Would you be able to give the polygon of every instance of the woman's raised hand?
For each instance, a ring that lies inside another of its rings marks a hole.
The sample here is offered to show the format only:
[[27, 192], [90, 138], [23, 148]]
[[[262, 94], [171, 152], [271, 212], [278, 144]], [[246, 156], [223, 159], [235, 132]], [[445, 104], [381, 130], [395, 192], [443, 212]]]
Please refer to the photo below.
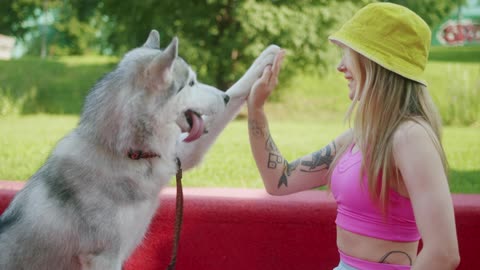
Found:
[[251, 91], [248, 98], [248, 105], [249, 109], [255, 109], [262, 108], [268, 97], [272, 92], [278, 83], [278, 77], [283, 59], [285, 55], [285, 50], [280, 50], [275, 58], [272, 66], [267, 66], [264, 70], [262, 76], [256, 81], [252, 87]]

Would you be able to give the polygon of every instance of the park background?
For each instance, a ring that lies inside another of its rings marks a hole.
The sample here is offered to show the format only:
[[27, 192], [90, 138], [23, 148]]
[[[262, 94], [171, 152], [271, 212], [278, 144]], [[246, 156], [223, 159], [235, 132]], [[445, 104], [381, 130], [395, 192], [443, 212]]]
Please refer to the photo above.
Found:
[[[266, 107], [272, 133], [277, 145], [287, 159], [292, 160], [321, 148], [349, 126], [344, 117], [349, 104], [347, 93], [347, 83], [335, 69], [340, 58], [338, 50], [326, 38], [363, 5], [376, 1], [290, 0], [211, 0], [195, 1], [173, 0], [120, 1], [108, 0], [2, 0], [0, 11], [0, 34], [16, 38], [12, 59], [0, 60], [0, 179], [25, 181], [42, 165], [57, 142], [76, 126], [85, 96], [96, 81], [112, 69], [127, 50], [142, 45], [151, 29], [157, 29], [161, 36], [161, 47], [166, 46], [174, 36], [179, 37], [179, 54], [191, 64], [201, 81], [225, 89], [239, 78], [257, 56], [268, 44], [275, 43], [288, 50], [279, 85]], [[449, 163], [449, 177], [452, 193], [480, 193], [480, 0], [398, 0], [393, 2], [407, 6], [418, 13], [433, 29], [430, 59], [426, 72], [430, 92], [440, 111], [444, 125], [443, 140]], [[244, 110], [225, 130], [199, 167], [184, 174], [184, 185], [195, 187], [226, 187], [261, 188], [262, 183], [251, 155]]]

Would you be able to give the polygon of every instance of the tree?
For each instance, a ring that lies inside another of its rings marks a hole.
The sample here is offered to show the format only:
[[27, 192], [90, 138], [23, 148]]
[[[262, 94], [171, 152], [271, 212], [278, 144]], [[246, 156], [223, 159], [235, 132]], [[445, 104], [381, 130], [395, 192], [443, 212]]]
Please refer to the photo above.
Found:
[[95, 47], [97, 41], [95, 37], [97, 29], [102, 22], [100, 14], [95, 10], [99, 1], [87, 0], [83, 1], [79, 0], [2, 0], [2, 9], [0, 9], [0, 32], [8, 35], [12, 35], [25, 42], [28, 49], [28, 54], [47, 56], [55, 55], [76, 54], [82, 54]]
[[21, 23], [27, 20], [27, 18], [31, 17], [34, 12], [34, 10], [38, 7], [39, 1], [13, 0], [2, 0], [2, 8], [0, 8], [0, 33], [18, 37], [23, 35], [29, 30]]
[[[346, 20], [360, 7], [373, 0], [348, 1], [344, 0], [206, 0], [156, 0], [134, 1], [99, 0], [4, 0], [7, 8], [0, 11], [0, 15], [12, 14], [1, 19], [0, 29], [4, 28], [18, 37], [28, 32], [36, 38], [30, 42], [32, 52], [38, 53], [41, 46], [41, 36], [46, 37], [49, 55], [74, 54], [83, 54], [94, 48], [103, 52], [110, 51], [118, 55], [143, 43], [151, 29], [159, 29], [161, 36], [161, 47], [165, 47], [174, 35], [180, 38], [180, 54], [192, 64], [199, 75], [199, 79], [225, 90], [239, 77], [267, 45], [274, 43], [288, 50], [288, 55], [282, 73], [282, 80], [295, 72], [310, 72], [323, 73], [332, 61], [332, 51], [336, 47], [329, 45], [327, 38], [328, 34]], [[48, 15], [56, 19], [44, 28], [39, 27], [41, 19]], [[35, 22], [29, 26], [26, 21]]]
[[345, 1], [323, 0], [312, 1], [304, 0], [293, 1], [281, 0], [262, 1], [246, 0], [214, 0], [198, 1], [174, 0], [126, 1], [104, 0], [100, 11], [108, 17], [114, 28], [109, 39], [115, 51], [121, 52], [142, 44], [152, 28], [157, 28], [161, 35], [161, 47], [165, 46], [174, 35], [180, 38], [180, 53], [194, 65], [201, 79], [224, 90], [242, 74], [255, 57], [270, 43], [275, 43], [287, 49], [290, 55], [282, 73], [291, 73], [295, 71], [306, 71], [322, 72], [326, 70], [326, 64], [331, 59], [327, 37], [333, 26], [346, 20], [358, 7], [370, 1]]
[[415, 12], [424, 19], [427, 24], [432, 28], [434, 27], [450, 14], [454, 9], [465, 3], [465, 0], [458, 0], [454, 1], [450, 0], [385, 0], [384, 2], [389, 2], [398, 4], [407, 7]]

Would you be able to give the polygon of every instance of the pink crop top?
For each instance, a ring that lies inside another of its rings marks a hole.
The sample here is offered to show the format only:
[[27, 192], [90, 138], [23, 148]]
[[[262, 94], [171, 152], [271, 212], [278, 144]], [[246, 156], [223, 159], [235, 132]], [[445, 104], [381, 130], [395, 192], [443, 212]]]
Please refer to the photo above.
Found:
[[362, 186], [359, 180], [360, 176], [362, 156], [361, 151], [352, 153], [353, 143], [340, 159], [337, 164], [332, 173], [331, 180], [331, 190], [337, 202], [337, 211], [336, 224], [343, 229], [359, 234], [380, 239], [402, 242], [408, 242], [420, 240], [420, 235], [416, 225], [411, 203], [409, 199], [399, 194], [395, 191], [391, 190], [389, 195], [390, 201], [386, 218], [378, 205], [371, 200], [367, 185], [367, 177], [364, 173], [362, 180], [363, 184]]

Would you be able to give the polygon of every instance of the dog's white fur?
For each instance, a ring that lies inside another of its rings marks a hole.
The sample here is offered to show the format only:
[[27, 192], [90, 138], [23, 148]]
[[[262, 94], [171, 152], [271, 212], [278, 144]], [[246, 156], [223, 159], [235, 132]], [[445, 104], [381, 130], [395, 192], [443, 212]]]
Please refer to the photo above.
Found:
[[[225, 93], [196, 81], [195, 74], [182, 59], [177, 56], [178, 42], [175, 38], [165, 50], [159, 50], [159, 36], [157, 31], [152, 31], [144, 45], [127, 53], [114, 71], [98, 82], [86, 99], [84, 110], [78, 127], [60, 141], [46, 162], [17, 195], [0, 219], [0, 270], [29, 269], [41, 270], [46, 269], [90, 269], [94, 270], [121, 269], [123, 263], [141, 241], [158, 206], [158, 194], [176, 172], [176, 157], [181, 160], [183, 169], [187, 170], [199, 163], [206, 152], [226, 125], [235, 117], [244, 103], [255, 80], [260, 77], [265, 67], [271, 65], [279, 47], [270, 45], [255, 61], [245, 74]], [[185, 114], [188, 109], [203, 117], [207, 133], [189, 143], [182, 141], [191, 130]], [[131, 160], [127, 155], [131, 149], [158, 154], [159, 157]]]

